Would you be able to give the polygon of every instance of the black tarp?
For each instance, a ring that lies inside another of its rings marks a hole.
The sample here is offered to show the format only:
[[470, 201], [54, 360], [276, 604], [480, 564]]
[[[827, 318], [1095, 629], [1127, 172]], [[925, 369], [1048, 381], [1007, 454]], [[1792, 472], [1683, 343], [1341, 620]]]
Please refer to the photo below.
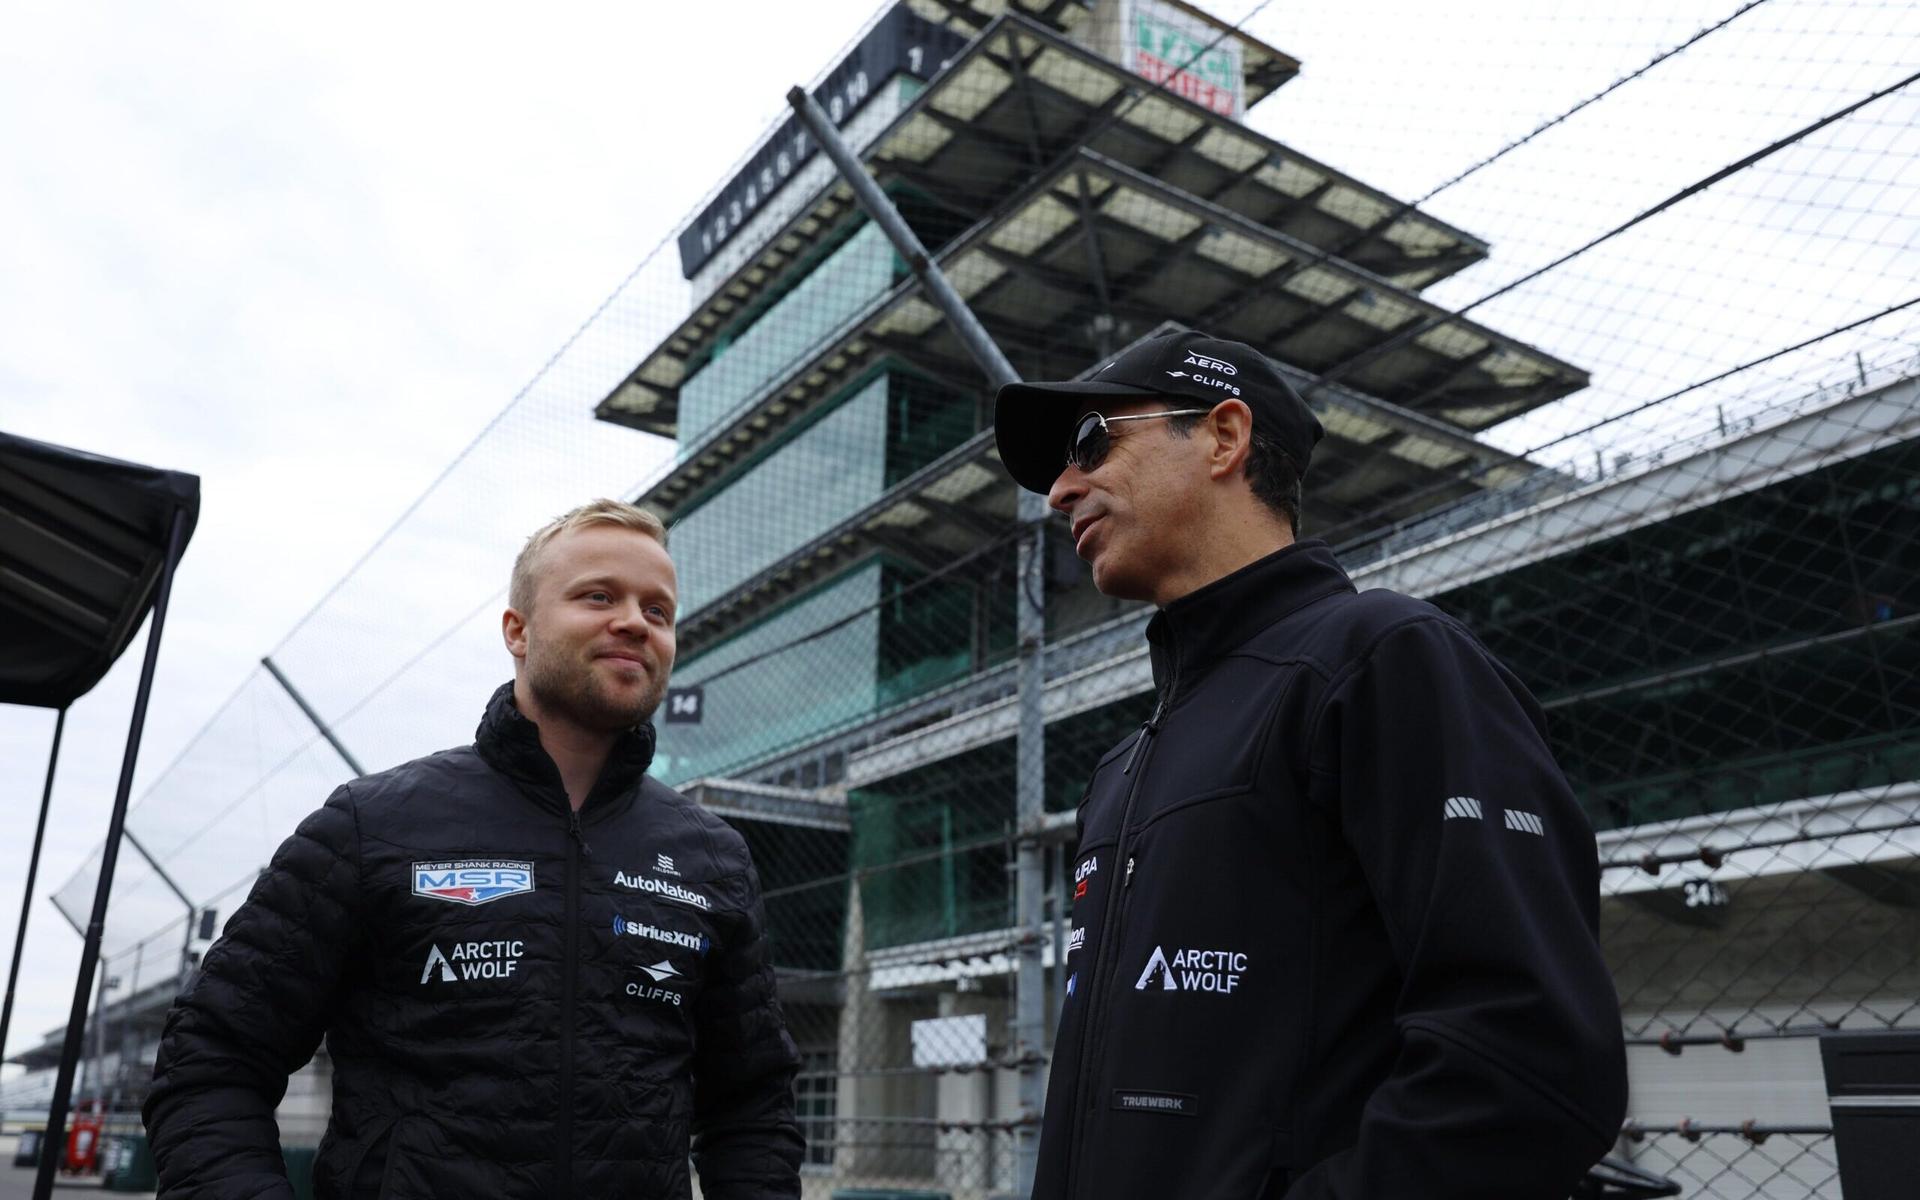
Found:
[[195, 475], [143, 466], [0, 432], [0, 703], [62, 708], [91, 689], [125, 650], [151, 606], [167, 554], [170, 525], [176, 509], [185, 515], [185, 538], [191, 537], [199, 510], [199, 480]]

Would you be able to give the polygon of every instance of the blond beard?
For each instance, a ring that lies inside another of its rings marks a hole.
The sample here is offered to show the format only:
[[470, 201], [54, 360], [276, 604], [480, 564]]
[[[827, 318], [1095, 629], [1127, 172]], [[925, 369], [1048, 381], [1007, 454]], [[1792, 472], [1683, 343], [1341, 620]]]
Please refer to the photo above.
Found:
[[648, 720], [658, 708], [664, 696], [666, 680], [650, 680], [647, 686], [632, 703], [609, 696], [598, 684], [591, 668], [570, 670], [568, 664], [551, 662], [545, 656], [528, 653], [526, 681], [528, 688], [542, 709], [563, 715], [582, 728], [605, 732], [616, 732], [636, 727]]

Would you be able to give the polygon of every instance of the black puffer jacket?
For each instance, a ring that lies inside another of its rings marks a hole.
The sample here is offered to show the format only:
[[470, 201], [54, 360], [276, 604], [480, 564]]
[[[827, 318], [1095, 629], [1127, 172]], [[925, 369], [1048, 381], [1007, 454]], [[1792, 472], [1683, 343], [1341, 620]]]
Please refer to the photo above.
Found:
[[334, 1108], [314, 1173], [317, 1197], [686, 1197], [690, 1143], [708, 1200], [797, 1196], [802, 1142], [792, 1115], [796, 1051], [785, 1030], [767, 961], [758, 881], [741, 837], [716, 818], [644, 774], [654, 748], [650, 725], [623, 738], [578, 815], [571, 813], [558, 772], [506, 686], [493, 695], [473, 746], [437, 754], [343, 786], [282, 846], [207, 958], [202, 975], [169, 1015], [146, 1113], [165, 1197], [219, 1200], [289, 1197], [273, 1114], [287, 1081], [326, 1035], [334, 1069]]
[[1598, 873], [1593, 832], [1545, 745], [1539, 706], [1463, 627], [1429, 604], [1385, 591], [1358, 593], [1322, 542], [1292, 546], [1167, 606], [1147, 627], [1159, 704], [1152, 720], [1098, 763], [1081, 810], [1066, 988], [1044, 1118], [1035, 1200], [1159, 1197], [1200, 1200], [1561, 1200], [1616, 1136], [1625, 1107], [1625, 1061], [1615, 992], [1597, 943]]

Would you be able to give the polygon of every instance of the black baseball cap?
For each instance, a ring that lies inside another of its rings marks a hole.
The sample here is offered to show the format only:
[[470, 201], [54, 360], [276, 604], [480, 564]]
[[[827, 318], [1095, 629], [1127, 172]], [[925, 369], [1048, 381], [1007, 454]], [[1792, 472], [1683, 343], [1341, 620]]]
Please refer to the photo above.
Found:
[[1081, 380], [1010, 384], [999, 389], [994, 410], [997, 450], [1013, 479], [1025, 490], [1046, 494], [1063, 469], [1079, 406], [1089, 397], [1167, 398], [1211, 408], [1226, 399], [1240, 399], [1252, 410], [1254, 425], [1275, 440], [1304, 476], [1313, 447], [1324, 435], [1323, 427], [1302, 398], [1264, 355], [1245, 343], [1216, 339], [1196, 331], [1178, 330], [1143, 339], [1118, 354]]

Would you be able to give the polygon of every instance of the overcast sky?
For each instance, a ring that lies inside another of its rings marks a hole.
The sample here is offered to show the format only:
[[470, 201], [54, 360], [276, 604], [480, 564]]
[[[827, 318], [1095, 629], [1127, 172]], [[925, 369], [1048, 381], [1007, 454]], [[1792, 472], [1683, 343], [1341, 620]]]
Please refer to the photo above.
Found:
[[[810, 80], [872, 12], [868, 0], [806, 4], [728, 4], [728, 23], [763, 35], [716, 43], [712, 6], [667, 4], [593, 6], [333, 5], [311, 10], [249, 4], [137, 6], [13, 3], [0, 12], [0, 426], [11, 432], [201, 475], [203, 515], [177, 584], [140, 766], [150, 780], [319, 597], [526, 382], [780, 112], [786, 84]], [[80, 941], [43, 896], [67, 878], [103, 833], [143, 645], [137, 640], [111, 675], [71, 710], [10, 1045], [19, 1049], [65, 1019]], [[54, 713], [0, 707], [0, 936], [11, 946]]]
[[[510, 8], [345, 4], [310, 12], [255, 5], [97, 6], [14, 2], [0, 18], [0, 429], [202, 475], [204, 511], [175, 593], [136, 797], [333, 584], [535, 376], [783, 110], [784, 88], [822, 71], [876, 8], [872, 0]], [[1594, 387], [1533, 425], [1499, 434], [1513, 450], [1913, 292], [1919, 110], [1902, 96], [1660, 222], [1476, 317], [1594, 372]], [[1392, 193], [1413, 197], [1740, 6], [1735, 0], [1681, 0], [1566, 9], [1518, 0], [1301, 6], [1276, 0], [1253, 23], [1261, 37], [1304, 60], [1302, 75], [1252, 114], [1254, 126]], [[1733, 159], [1909, 70], [1920, 10], [1910, 3], [1771, 0], [1706, 42], [1429, 207], [1495, 246], [1494, 258], [1429, 293], [1463, 305]], [[329, 606], [338, 627], [288, 650], [324, 712], [338, 712], [416, 646], [370, 642], [383, 604], [417, 641], [489, 598], [463, 574], [455, 595], [433, 596], [434, 573], [514, 491], [513, 452], [563, 436], [604, 479], [638, 483], [663, 446], [588, 420], [589, 398], [575, 427], [491, 433], [454, 488], [417, 513], [390, 568]], [[71, 714], [10, 1046], [20, 1048], [65, 1019], [79, 940], [44, 899], [101, 839], [142, 648], [140, 642]], [[0, 708], [0, 937], [11, 940], [53, 713]], [[336, 762], [289, 781], [290, 804], [317, 804]], [[391, 722], [373, 710], [349, 740], [377, 744]], [[597, 327], [630, 319], [617, 304]], [[1213, 4], [1232, 19], [1253, 5]], [[472, 728], [464, 706], [445, 725]]]

